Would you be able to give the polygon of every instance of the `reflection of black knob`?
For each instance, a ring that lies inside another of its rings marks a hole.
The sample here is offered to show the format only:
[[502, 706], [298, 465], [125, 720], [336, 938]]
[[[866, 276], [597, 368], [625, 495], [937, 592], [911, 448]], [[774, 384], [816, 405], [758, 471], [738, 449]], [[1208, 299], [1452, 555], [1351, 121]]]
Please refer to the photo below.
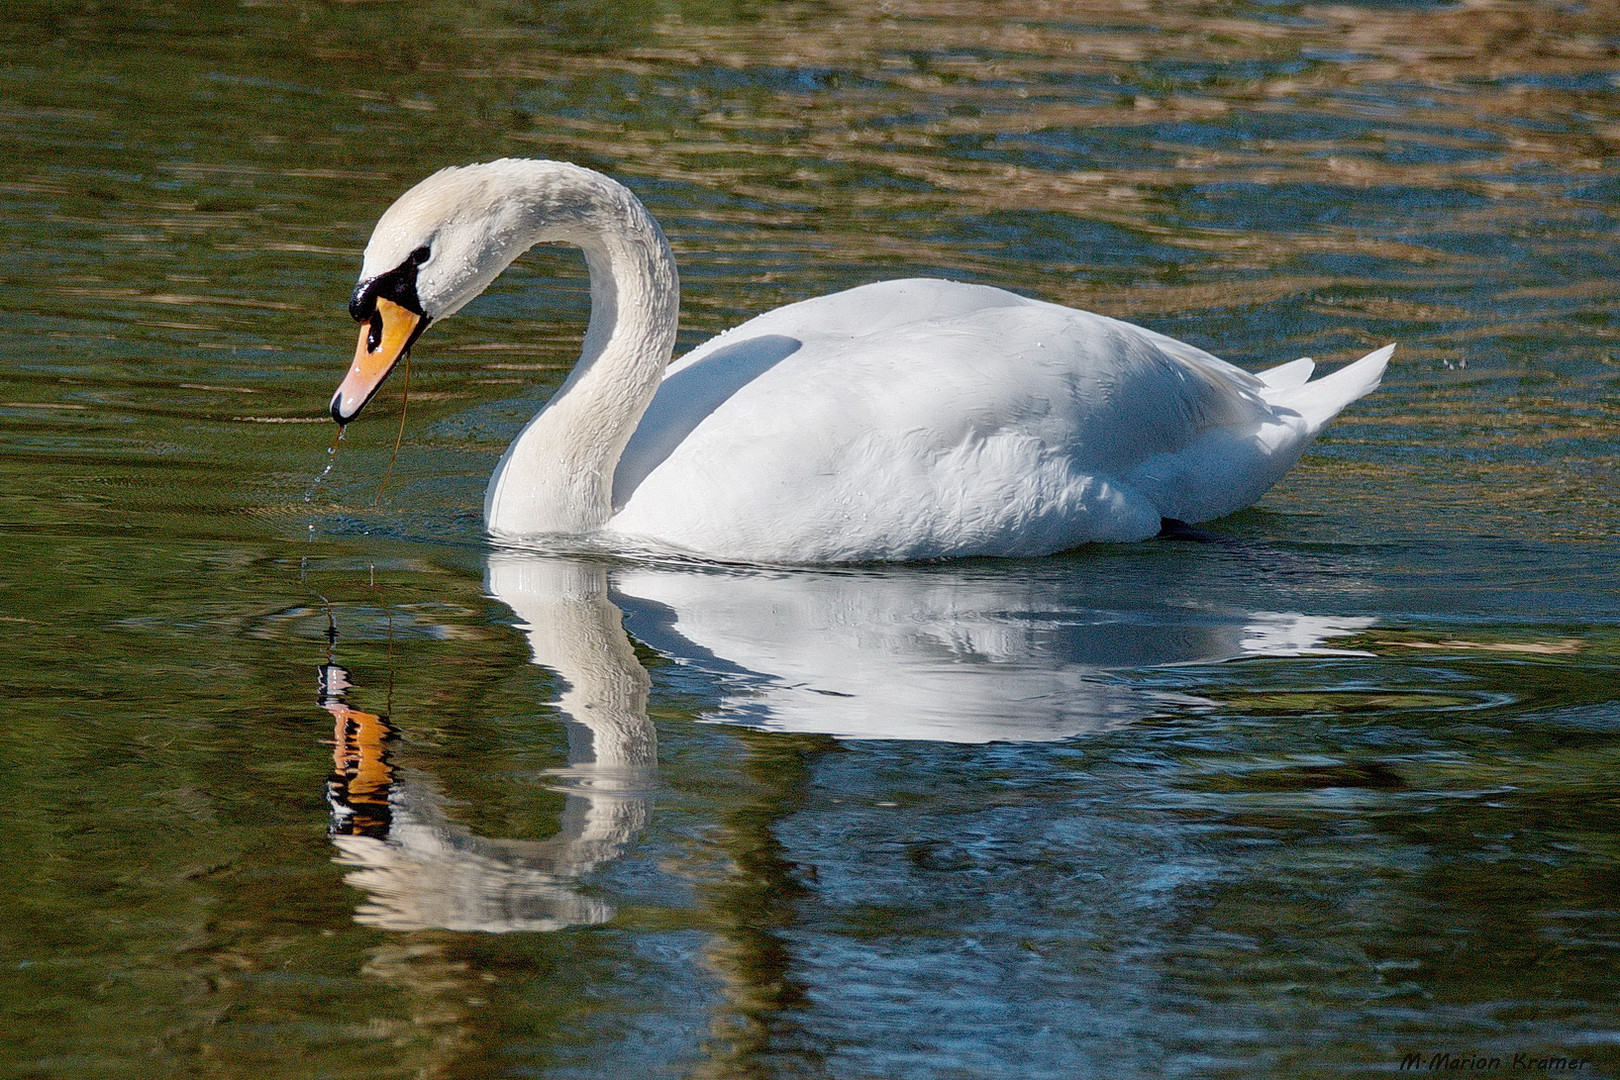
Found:
[[386, 789], [356, 793], [351, 788], [352, 775], [344, 773], [335, 773], [328, 777], [326, 784], [326, 795], [330, 810], [328, 835], [358, 835], [380, 840], [388, 840], [392, 818], [392, 807]]
[[318, 703], [323, 707], [335, 704], [343, 704], [346, 691], [351, 687], [348, 670], [335, 663], [327, 663], [318, 667]]

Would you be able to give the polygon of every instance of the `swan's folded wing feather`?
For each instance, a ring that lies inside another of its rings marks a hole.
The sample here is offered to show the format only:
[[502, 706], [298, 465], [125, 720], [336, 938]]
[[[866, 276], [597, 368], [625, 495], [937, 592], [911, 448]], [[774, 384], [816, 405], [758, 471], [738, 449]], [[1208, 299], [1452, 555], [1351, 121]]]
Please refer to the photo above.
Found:
[[[1042, 553], [1089, 540], [1139, 539], [1157, 532], [1162, 510], [1126, 481], [1143, 462], [1174, 456], [1218, 431], [1233, 442], [1252, 437], [1272, 416], [1257, 380], [1191, 347], [1170, 353], [1160, 336], [1110, 318], [1025, 299], [999, 290], [941, 282], [900, 282], [854, 290], [856, 305], [834, 304], [831, 296], [773, 312], [715, 340], [675, 366], [660, 394], [708, 370], [723, 376], [726, 355], [763, 355], [765, 338], [798, 343], [730, 391], [676, 441], [650, 429], [633, 442], [669, 447], [634, 490], [624, 494], [614, 528], [669, 538], [712, 552], [774, 544], [786, 558], [907, 557], [975, 553]], [[644, 423], [667, 424], [657, 398]], [[873, 318], [859, 327], [850, 310]]]
[[1268, 390], [1277, 391], [1290, 389], [1302, 385], [1308, 381], [1315, 368], [1314, 361], [1308, 357], [1299, 359], [1259, 372], [1256, 376]]

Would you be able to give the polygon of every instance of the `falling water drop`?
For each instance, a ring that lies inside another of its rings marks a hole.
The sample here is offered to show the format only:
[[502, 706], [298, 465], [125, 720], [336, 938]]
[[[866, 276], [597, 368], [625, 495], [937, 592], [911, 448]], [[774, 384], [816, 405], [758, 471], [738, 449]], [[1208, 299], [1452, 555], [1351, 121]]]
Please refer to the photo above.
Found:
[[[304, 493], [303, 502], [307, 505], [312, 504], [316, 493], [322, 483], [335, 467], [337, 451], [346, 434], [346, 426], [340, 425], [336, 436], [326, 452], [329, 459], [325, 466], [314, 478]], [[307, 539], [314, 541], [317, 521], [311, 517], [306, 526]]]

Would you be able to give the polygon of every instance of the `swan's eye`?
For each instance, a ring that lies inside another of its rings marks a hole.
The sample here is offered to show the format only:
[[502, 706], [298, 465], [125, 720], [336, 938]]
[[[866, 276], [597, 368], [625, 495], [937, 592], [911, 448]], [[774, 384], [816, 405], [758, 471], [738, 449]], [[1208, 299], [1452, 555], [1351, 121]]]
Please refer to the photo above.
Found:
[[413, 251], [410, 257], [410, 261], [416, 266], [420, 266], [426, 263], [430, 260], [432, 253], [430, 247], [424, 246]]

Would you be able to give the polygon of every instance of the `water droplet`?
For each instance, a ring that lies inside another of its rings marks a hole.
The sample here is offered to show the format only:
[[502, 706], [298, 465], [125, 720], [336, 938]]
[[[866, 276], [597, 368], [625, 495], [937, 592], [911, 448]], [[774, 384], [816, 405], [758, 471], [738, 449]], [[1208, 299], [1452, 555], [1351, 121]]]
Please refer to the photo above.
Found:
[[[325, 466], [312, 480], [303, 495], [303, 502], [307, 505], [312, 504], [316, 493], [322, 483], [333, 470], [336, 463], [336, 453], [346, 433], [346, 429], [340, 427], [336, 437], [326, 451], [329, 459]], [[307, 525], [307, 538], [313, 542], [316, 532], [316, 521], [312, 519]]]

